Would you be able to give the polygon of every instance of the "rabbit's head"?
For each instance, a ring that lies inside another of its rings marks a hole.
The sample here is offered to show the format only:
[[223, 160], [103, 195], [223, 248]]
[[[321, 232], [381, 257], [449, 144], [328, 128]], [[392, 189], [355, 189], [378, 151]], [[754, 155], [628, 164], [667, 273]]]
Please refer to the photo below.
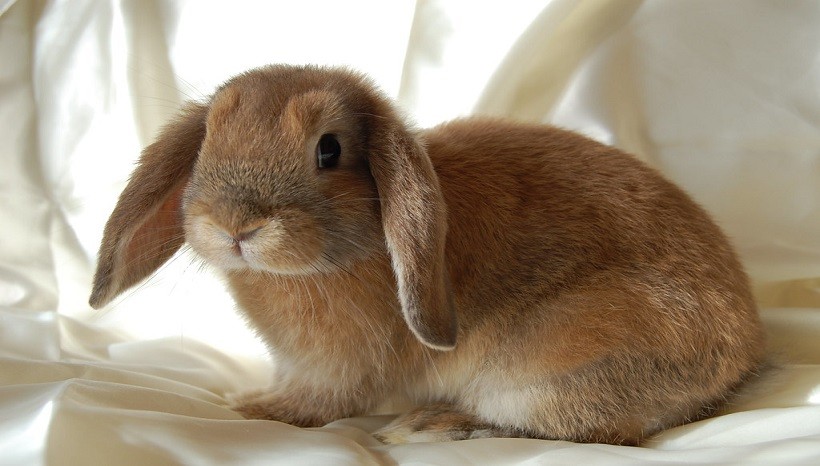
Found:
[[424, 345], [445, 350], [455, 346], [456, 322], [444, 261], [446, 211], [438, 180], [418, 134], [407, 125], [390, 103], [363, 76], [342, 70], [311, 67], [270, 66], [239, 75], [218, 89], [207, 104], [191, 104], [143, 151], [140, 161], [106, 226], [90, 303], [98, 308], [157, 269], [186, 241], [211, 264], [222, 269], [272, 274], [322, 274], [345, 273], [346, 266], [387, 249], [395, 272], [399, 300], [408, 326]]

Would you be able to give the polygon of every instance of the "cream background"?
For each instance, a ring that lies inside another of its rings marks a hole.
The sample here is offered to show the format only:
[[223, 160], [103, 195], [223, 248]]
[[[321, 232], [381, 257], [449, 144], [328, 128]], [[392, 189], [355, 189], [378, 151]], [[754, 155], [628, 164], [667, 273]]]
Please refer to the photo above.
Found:
[[[705, 463], [810, 464], [820, 461], [820, 93], [820, 3], [813, 1], [708, 0], [459, 2], [455, 1], [345, 1], [256, 2], [85, 0], [48, 1], [0, 0], [0, 464], [505, 464], [564, 463], [597, 464]], [[773, 352], [779, 354], [784, 367], [719, 417], [663, 432], [641, 449], [517, 439], [492, 439], [440, 444], [383, 446], [367, 435], [390, 418], [373, 417], [342, 420], [320, 429], [299, 429], [279, 423], [246, 421], [221, 406], [226, 392], [264, 385], [272, 362], [235, 314], [219, 280], [190, 256], [181, 255], [144, 284], [98, 313], [85, 304], [102, 228], [140, 150], [186, 98], [202, 98], [231, 75], [270, 62], [341, 64], [368, 72], [422, 127], [470, 113], [492, 113], [558, 124], [626, 149], [664, 171], [704, 205], [734, 240], [758, 293]]]

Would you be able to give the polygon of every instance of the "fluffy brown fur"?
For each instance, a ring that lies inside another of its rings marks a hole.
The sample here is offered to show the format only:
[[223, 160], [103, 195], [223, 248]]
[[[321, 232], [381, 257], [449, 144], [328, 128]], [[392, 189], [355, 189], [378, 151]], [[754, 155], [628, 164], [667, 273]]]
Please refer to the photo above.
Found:
[[[389, 401], [408, 400], [420, 407], [375, 434], [386, 442], [449, 440], [487, 436], [520, 436], [635, 445], [653, 432], [711, 414], [734, 389], [759, 368], [764, 338], [745, 275], [725, 237], [704, 212], [679, 189], [635, 158], [576, 134], [551, 127], [488, 119], [463, 119], [418, 133], [404, 123], [391, 103], [358, 74], [333, 68], [270, 66], [231, 79], [205, 104], [191, 104], [145, 151], [106, 228], [90, 303], [97, 308], [154, 271], [186, 240], [207, 261], [224, 271], [237, 302], [277, 358], [279, 371], [270, 390], [236, 397], [233, 407], [248, 417], [271, 419], [312, 427], [343, 417], [364, 414]], [[317, 168], [315, 148], [322, 134], [335, 134], [343, 150], [337, 167]]]

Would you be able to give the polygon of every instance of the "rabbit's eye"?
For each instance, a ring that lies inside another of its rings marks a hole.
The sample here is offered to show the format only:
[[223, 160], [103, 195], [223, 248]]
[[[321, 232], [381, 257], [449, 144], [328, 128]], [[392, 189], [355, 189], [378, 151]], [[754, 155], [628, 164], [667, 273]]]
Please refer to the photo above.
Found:
[[323, 134], [316, 146], [317, 163], [319, 168], [332, 168], [336, 166], [341, 153], [341, 146], [335, 135], [331, 134]]

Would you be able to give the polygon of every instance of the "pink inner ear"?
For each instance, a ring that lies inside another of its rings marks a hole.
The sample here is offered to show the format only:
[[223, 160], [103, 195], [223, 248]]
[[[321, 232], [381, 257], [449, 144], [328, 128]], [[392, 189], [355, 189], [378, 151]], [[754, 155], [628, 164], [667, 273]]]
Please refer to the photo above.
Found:
[[153, 215], [148, 216], [144, 222], [139, 226], [126, 246], [122, 259], [128, 274], [136, 278], [152, 272], [170, 257], [181, 245], [184, 241], [184, 231], [182, 225], [182, 219], [181, 206], [184, 183], [174, 189]]

